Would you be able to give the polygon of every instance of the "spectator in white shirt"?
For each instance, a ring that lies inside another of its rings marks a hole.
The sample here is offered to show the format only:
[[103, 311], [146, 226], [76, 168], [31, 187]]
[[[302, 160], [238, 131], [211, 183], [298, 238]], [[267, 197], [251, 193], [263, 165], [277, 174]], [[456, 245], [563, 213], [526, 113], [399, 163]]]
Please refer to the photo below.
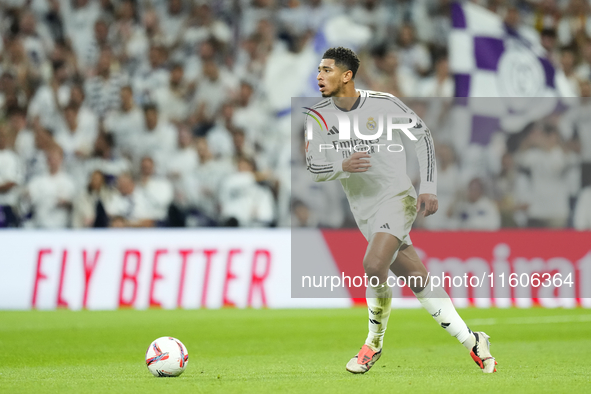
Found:
[[113, 57], [110, 49], [104, 49], [100, 51], [96, 65], [96, 75], [86, 80], [85, 90], [89, 107], [101, 118], [108, 112], [117, 109], [120, 105], [120, 89], [125, 83], [125, 77], [119, 73], [115, 73], [111, 71]]
[[[231, 135], [234, 154], [235, 157], [243, 156], [248, 157], [255, 157], [255, 148], [246, 138], [245, 134], [243, 130], [235, 127]], [[265, 160], [264, 155], [257, 155], [261, 162]], [[255, 158], [254, 162], [258, 164], [259, 160], [258, 162]], [[222, 159], [225, 157], [221, 156], [219, 157]], [[209, 138], [208, 141], [209, 144]]]
[[96, 130], [86, 128], [78, 122], [78, 106], [70, 105], [64, 109], [65, 127], [60, 129], [56, 133], [55, 141], [62, 147], [65, 156], [68, 160], [76, 158], [84, 159], [89, 157], [93, 149], [96, 137]]
[[242, 1], [243, 6], [242, 11], [241, 35], [246, 36], [254, 32], [258, 24], [261, 20], [270, 19], [273, 17], [273, 10], [275, 1], [271, 0], [253, 0], [249, 2]]
[[117, 5], [116, 20], [110, 24], [110, 29], [109, 33], [114, 53], [131, 69], [136, 67], [147, 51], [148, 47], [148, 43], [145, 34], [136, 17], [135, 1], [131, 0], [123, 0]]
[[219, 199], [222, 223], [226, 226], [238, 226], [242, 227], [265, 226], [270, 226], [274, 219], [274, 201], [273, 196], [269, 188], [259, 185], [256, 180], [255, 172], [256, 168], [253, 160], [244, 157], [238, 158], [238, 172], [226, 177], [221, 186]]
[[134, 101], [132, 88], [129, 86], [125, 86], [120, 89], [121, 106], [118, 110], [110, 112], [105, 118], [104, 125], [106, 131], [114, 136], [116, 145], [121, 154], [127, 157], [131, 157], [134, 149], [138, 142], [138, 137], [143, 129], [144, 125], [144, 115], [142, 110], [135, 105]]
[[106, 214], [105, 208], [110, 203], [113, 196], [113, 191], [106, 184], [104, 175], [99, 171], [94, 171], [91, 175], [87, 187], [78, 194], [73, 203], [72, 224], [72, 228], [104, 227], [108, 227], [108, 218]]
[[244, 80], [240, 85], [238, 96], [237, 105], [234, 109], [232, 120], [233, 125], [244, 130], [246, 138], [248, 143], [254, 146], [258, 145], [264, 148], [270, 149], [272, 144], [278, 139], [280, 135], [275, 129], [267, 127], [270, 117], [269, 109], [264, 102], [255, 96], [254, 87]]
[[93, 157], [89, 158], [85, 163], [84, 169], [86, 174], [90, 174], [95, 171], [99, 171], [106, 179], [106, 183], [110, 185], [114, 185], [117, 177], [123, 173], [130, 171], [131, 164], [128, 160], [120, 155], [114, 148], [114, 140], [112, 134], [100, 133], [95, 141]]
[[454, 88], [455, 84], [449, 73], [448, 59], [446, 56], [438, 59], [435, 64], [435, 72], [433, 76], [424, 79], [418, 84], [419, 97], [454, 97]]
[[168, 0], [167, 12], [162, 16], [161, 24], [165, 39], [166, 46], [172, 47], [176, 46], [181, 36], [186, 19], [188, 14], [188, 10], [184, 9], [182, 0]]
[[412, 96], [415, 90], [417, 80], [414, 72], [409, 69], [400, 66], [399, 57], [394, 49], [384, 44], [373, 49], [371, 55], [371, 61], [367, 61], [367, 69], [361, 69], [360, 77], [369, 88], [373, 90], [392, 92], [396, 96]]
[[86, 75], [90, 75], [97, 64], [101, 51], [109, 48], [109, 26], [106, 20], [100, 19], [95, 22], [93, 32], [92, 38], [84, 43], [85, 47], [78, 49], [81, 51], [78, 55], [80, 69], [83, 70]]
[[28, 117], [31, 119], [38, 117], [40, 122], [44, 127], [53, 128], [58, 127], [60, 123], [60, 109], [67, 105], [71, 95], [70, 89], [68, 81], [69, 77], [68, 69], [65, 63], [60, 61], [53, 65], [53, 75], [51, 81], [47, 84], [39, 86], [30, 100], [28, 107]]
[[8, 149], [7, 132], [5, 127], [0, 126], [0, 228], [5, 227], [17, 227], [18, 221], [14, 209], [18, 201], [18, 188], [22, 181], [23, 176], [19, 156], [13, 151]]
[[165, 67], [165, 64], [167, 60], [167, 51], [166, 47], [158, 45], [154, 45], [150, 47], [148, 57], [148, 62], [146, 62], [134, 73], [133, 86], [134, 93], [140, 97], [142, 103], [146, 103], [153, 100], [153, 95], [155, 91], [168, 85], [170, 77], [169, 72]]
[[580, 87], [579, 85], [581, 80], [576, 72], [575, 65], [576, 67], [576, 56], [574, 50], [569, 48], [565, 48], [561, 50], [560, 64], [563, 72], [566, 79], [571, 90], [576, 96], [581, 97]]
[[567, 146], [570, 146], [572, 151], [577, 152], [581, 162], [580, 168], [581, 176], [581, 181], [580, 186], [585, 187], [591, 185], [591, 133], [587, 130], [591, 130], [591, 85], [588, 81], [581, 84], [582, 92], [583, 97], [579, 101], [578, 105], [573, 105], [560, 119], [559, 126], [561, 135]]
[[80, 127], [90, 131], [96, 135], [98, 132], [98, 126], [99, 124], [97, 115], [93, 109], [88, 105], [89, 101], [86, 99], [86, 95], [84, 87], [82, 84], [73, 84], [70, 89], [69, 104], [78, 107], [78, 122]]
[[49, 171], [47, 174], [34, 177], [29, 183], [27, 187], [33, 211], [32, 220], [33, 226], [40, 228], [65, 228], [69, 226], [72, 203], [75, 193], [75, 185], [73, 180], [69, 175], [62, 171], [63, 153], [59, 147], [55, 147], [47, 150], [47, 162]]
[[35, 153], [35, 133], [28, 127], [25, 110], [17, 107], [10, 112], [9, 117], [9, 121], [13, 132], [16, 136], [14, 145], [14, 149], [21, 159], [25, 163], [32, 159]]
[[188, 102], [190, 91], [189, 85], [183, 79], [184, 72], [182, 64], [176, 64], [172, 66], [170, 73], [170, 79], [167, 85], [158, 89], [154, 93], [154, 98], [162, 115], [163, 116], [173, 122], [178, 123], [183, 121], [187, 117], [189, 110]]
[[242, 40], [240, 47], [237, 51], [235, 64], [233, 71], [236, 76], [242, 80], [258, 80], [262, 79], [265, 69], [266, 57], [264, 53], [261, 49], [260, 41], [258, 35], [253, 35]]
[[144, 105], [144, 125], [143, 130], [139, 133], [138, 138], [135, 142], [134, 159], [134, 165], [138, 165], [142, 157], [149, 156], [153, 158], [157, 164], [157, 167], [164, 170], [171, 153], [175, 149], [177, 142], [177, 133], [173, 125], [167, 120], [161, 118], [157, 107], [152, 104]]
[[195, 145], [199, 158], [199, 165], [196, 170], [195, 177], [197, 186], [196, 193], [193, 197], [192, 205], [195, 206], [201, 215], [213, 221], [218, 221], [218, 204], [217, 197], [222, 183], [234, 170], [230, 161], [216, 159], [210, 149], [206, 137], [197, 137], [195, 141]]
[[100, 17], [100, 6], [98, 1], [84, 0], [60, 0], [60, 6], [59, 8], [67, 37], [72, 41], [72, 45], [78, 55], [78, 58], [81, 63], [83, 62], [82, 56], [84, 49], [88, 47], [88, 43], [93, 40], [94, 26], [95, 21]]
[[[184, 64], [184, 75], [186, 80], [190, 85], [195, 86], [201, 79], [203, 75], [203, 63], [210, 60], [215, 60], [216, 56], [216, 44], [211, 40], [205, 40], [200, 43], [193, 46], [191, 48], [195, 53], [185, 57]], [[198, 48], [196, 52], [194, 48]]]
[[193, 137], [190, 130], [186, 125], [178, 126], [178, 147], [173, 153], [167, 163], [167, 167], [166, 172], [173, 185], [174, 189], [175, 203], [183, 208], [189, 205], [191, 198], [196, 192], [193, 188], [195, 187], [194, 180], [195, 172], [199, 164], [199, 157], [193, 143]]
[[26, 53], [33, 64], [40, 69], [44, 66], [49, 52], [51, 52], [53, 45], [53, 41], [51, 35], [47, 34], [40, 34], [41, 31], [38, 28], [36, 19], [33, 13], [27, 11], [20, 17], [19, 26], [19, 32], [21, 35], [24, 48]]
[[[369, 27], [371, 28], [374, 39], [378, 42], [387, 39], [388, 28], [391, 24], [393, 18], [388, 5], [383, 2], [372, 0], [359, 1], [350, 9], [349, 13], [353, 21]], [[350, 5], [353, 2], [349, 2]]]
[[467, 201], [461, 202], [455, 210], [455, 214], [459, 223], [459, 228], [465, 230], [484, 230], [492, 231], [500, 229], [501, 220], [499, 212], [495, 203], [484, 194], [484, 186], [482, 182], [479, 178], [472, 179], [468, 186]]
[[204, 78], [200, 80], [199, 86], [194, 101], [196, 122], [203, 122], [212, 123], [216, 114], [224, 102], [226, 102], [237, 88], [237, 83], [229, 74], [222, 69], [212, 60], [208, 60], [203, 63], [203, 74]]
[[154, 227], [157, 219], [157, 215], [143, 192], [136, 185], [130, 173], [122, 173], [117, 180], [117, 187], [118, 191], [110, 202], [105, 208], [110, 218], [111, 226], [118, 227]]
[[555, 128], [548, 128], [544, 129], [537, 124], [520, 147], [522, 151], [517, 157], [518, 164], [523, 168], [529, 171], [531, 175], [531, 192], [528, 211], [528, 226], [533, 227], [551, 227], [560, 228], [566, 226], [569, 212], [569, 191], [564, 174], [568, 166], [567, 157], [560, 144], [560, 138]]
[[211, 38], [220, 43], [227, 44], [233, 39], [233, 32], [226, 22], [216, 18], [211, 8], [211, 5], [206, 2], [194, 2], [191, 14], [187, 23], [187, 27], [182, 33], [182, 40], [181, 44], [184, 53], [190, 53], [203, 41]]
[[574, 212], [573, 221], [573, 225], [576, 230], [591, 230], [591, 185], [582, 190], [577, 200], [577, 203]]
[[567, 46], [574, 43], [575, 44], [582, 39], [580, 37], [591, 36], [591, 17], [589, 14], [589, 5], [587, 1], [583, 0], [570, 0], [563, 11], [564, 13], [557, 27], [558, 38], [560, 42], [561, 46]]
[[580, 80], [587, 81], [591, 80], [591, 39], [587, 38], [581, 50], [582, 60], [576, 68], [576, 73]]
[[460, 171], [454, 150], [450, 145], [444, 144], [440, 144], [435, 149], [438, 167], [437, 169], [438, 187], [437, 194], [439, 207], [437, 213], [423, 220], [422, 222], [425, 228], [432, 230], [453, 230], [456, 226], [456, 222], [451, 215], [451, 209], [458, 196], [458, 191], [461, 186], [461, 182]]
[[31, 158], [25, 161], [24, 160], [25, 170], [25, 181], [28, 183], [33, 177], [46, 174], [49, 171], [48, 168], [46, 152], [53, 148], [61, 149], [54, 139], [51, 133], [46, 129], [45, 129], [37, 124], [33, 125], [34, 129], [34, 152]]
[[163, 177], [156, 176], [154, 160], [151, 157], [147, 156], [142, 158], [140, 168], [140, 178], [137, 187], [143, 194], [147, 200], [153, 213], [153, 218], [159, 222], [159, 224], [164, 224], [167, 218], [170, 205], [173, 201], [174, 195], [173, 187], [169, 180]]
[[[216, 158], [228, 159], [235, 155], [236, 151], [233, 144], [233, 136], [238, 129], [233, 124], [234, 107], [232, 103], [228, 102], [223, 104], [215, 123], [213, 127], [208, 131], [206, 136], [209, 148]], [[244, 152], [247, 156], [252, 157], [254, 150], [248, 152]], [[244, 137], [244, 132], [242, 131], [242, 137]]]
[[415, 78], [425, 75], [431, 68], [431, 57], [429, 52], [425, 45], [416, 41], [414, 28], [411, 24], [404, 24], [401, 28], [399, 36], [399, 42], [400, 48], [398, 52], [400, 63], [400, 67], [409, 71], [415, 76]]
[[[528, 193], [529, 182], [525, 174], [517, 169], [513, 154], [506, 152], [501, 159], [501, 171], [494, 179], [493, 189], [494, 197], [497, 202], [501, 216], [501, 221], [502, 227], [524, 227], [527, 223]], [[438, 179], [440, 182], [439, 174], [438, 172]]]

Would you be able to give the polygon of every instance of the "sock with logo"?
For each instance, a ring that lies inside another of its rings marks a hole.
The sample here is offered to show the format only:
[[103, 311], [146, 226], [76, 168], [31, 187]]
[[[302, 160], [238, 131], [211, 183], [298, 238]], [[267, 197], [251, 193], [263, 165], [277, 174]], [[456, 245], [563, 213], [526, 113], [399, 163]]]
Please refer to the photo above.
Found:
[[385, 282], [375, 287], [369, 286], [367, 290], [367, 297], [366, 299], [368, 307], [369, 323], [369, 333], [365, 343], [367, 345], [374, 350], [377, 351], [381, 349], [383, 345], [383, 340], [391, 310], [392, 294], [391, 288]]
[[435, 287], [431, 289], [430, 282], [423, 290], [415, 294], [421, 304], [431, 315], [439, 325], [445, 329], [450, 335], [456, 337], [469, 351], [474, 347], [476, 339], [474, 335], [457, 312], [450, 298], [444, 289], [440, 287]]

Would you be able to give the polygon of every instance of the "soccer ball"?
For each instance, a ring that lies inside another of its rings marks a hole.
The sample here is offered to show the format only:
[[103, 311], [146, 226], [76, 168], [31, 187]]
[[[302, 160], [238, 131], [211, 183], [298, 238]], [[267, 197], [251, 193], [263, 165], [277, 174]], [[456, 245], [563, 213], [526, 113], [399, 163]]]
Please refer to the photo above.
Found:
[[178, 339], [171, 337], [160, 337], [151, 343], [146, 352], [145, 359], [148, 370], [156, 377], [175, 377], [181, 375], [184, 371], [188, 363], [188, 352], [186, 348]]

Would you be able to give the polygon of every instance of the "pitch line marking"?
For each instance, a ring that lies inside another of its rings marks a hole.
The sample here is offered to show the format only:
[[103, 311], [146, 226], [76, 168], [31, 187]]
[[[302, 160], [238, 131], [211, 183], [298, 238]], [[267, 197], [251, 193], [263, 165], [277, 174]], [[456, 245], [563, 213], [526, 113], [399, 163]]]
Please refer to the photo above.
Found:
[[511, 325], [544, 324], [561, 323], [586, 322], [591, 322], [591, 314], [587, 315], [575, 315], [553, 316], [525, 317], [527, 318], [511, 318], [499, 319], [495, 318], [481, 319], [473, 319], [468, 321], [468, 325], [472, 326], [483, 325], [496, 325], [500, 324]]

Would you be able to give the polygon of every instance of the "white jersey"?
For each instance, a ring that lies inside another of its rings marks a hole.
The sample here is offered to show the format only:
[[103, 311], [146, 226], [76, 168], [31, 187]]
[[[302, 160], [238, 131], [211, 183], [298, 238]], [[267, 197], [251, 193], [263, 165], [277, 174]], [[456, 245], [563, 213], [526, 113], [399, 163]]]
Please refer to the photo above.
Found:
[[[381, 204], [394, 197], [408, 195], [416, 196], [412, 183], [406, 172], [406, 155], [402, 147], [402, 138], [411, 138], [400, 129], [394, 129], [389, 140], [387, 138], [387, 114], [393, 114], [399, 118], [391, 123], [408, 124], [410, 118], [404, 118], [405, 114], [412, 114], [416, 119], [416, 126], [406, 129], [416, 140], [415, 145], [420, 167], [421, 182], [420, 193], [436, 194], [437, 173], [433, 141], [430, 132], [421, 119], [407, 106], [391, 94], [358, 89], [360, 97], [350, 111], [345, 111], [336, 106], [332, 98], [325, 99], [314, 106], [306, 115], [314, 120], [305, 122], [313, 128], [311, 139], [306, 131], [306, 149], [307, 167], [316, 182], [339, 179], [347, 196], [354, 216], [360, 219], [366, 219], [374, 215]], [[343, 171], [341, 162], [357, 151], [368, 151], [371, 166], [367, 172], [351, 173]], [[344, 115], [351, 119], [350, 139], [340, 139], [339, 122], [337, 116]], [[379, 125], [383, 125], [383, 134], [377, 138], [366, 140], [356, 137], [354, 130], [354, 120], [357, 116], [358, 132], [365, 136], [376, 135]]]

